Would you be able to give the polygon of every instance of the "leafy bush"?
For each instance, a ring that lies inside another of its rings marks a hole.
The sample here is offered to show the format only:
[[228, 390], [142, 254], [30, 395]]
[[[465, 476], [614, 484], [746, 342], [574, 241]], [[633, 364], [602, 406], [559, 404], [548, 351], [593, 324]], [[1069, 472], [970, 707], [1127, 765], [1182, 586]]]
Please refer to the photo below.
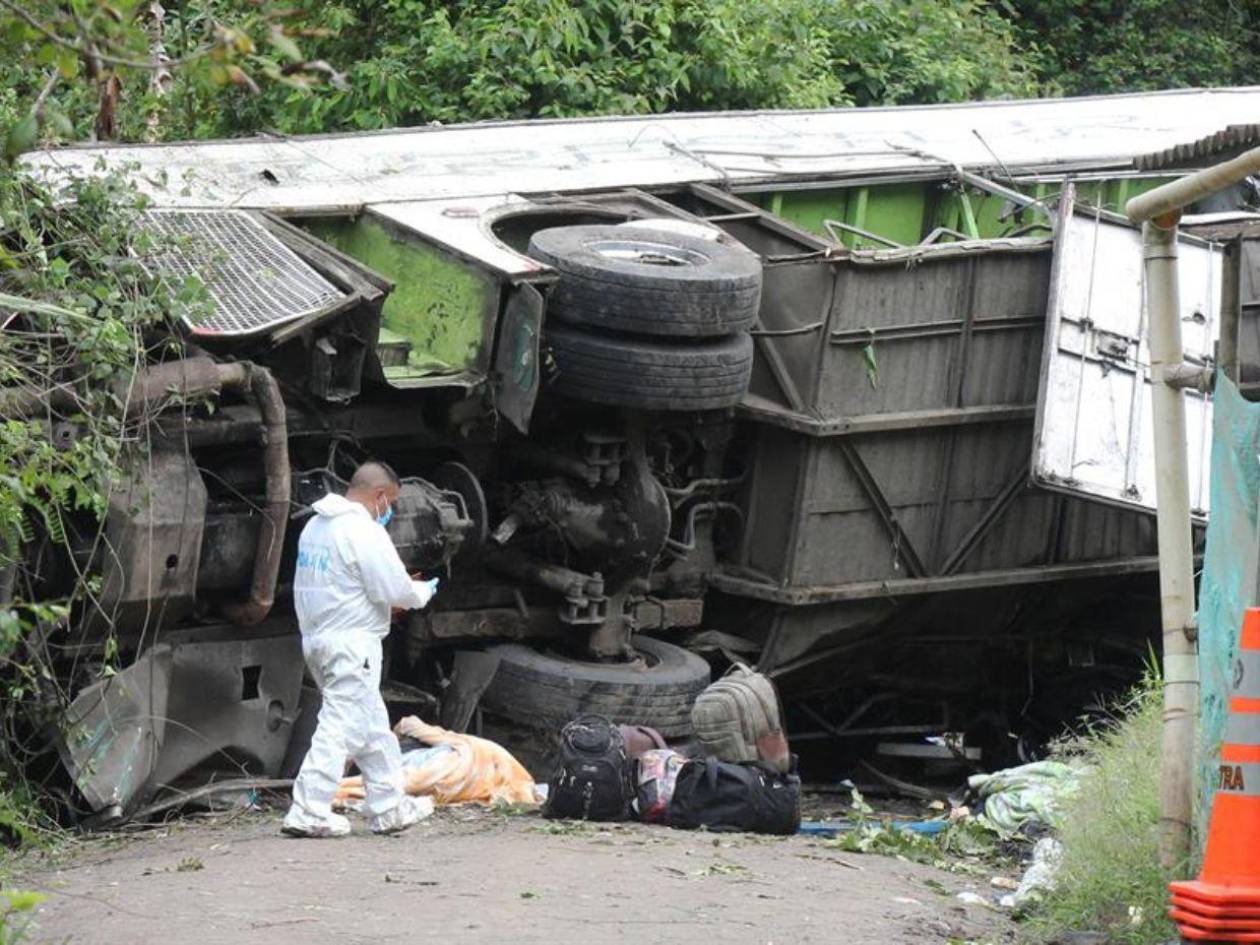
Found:
[[[1036, 94], [1036, 83], [1010, 22], [983, 0], [768, 0], [388, 0], [295, 0], [283, 8], [241, 0], [193, 0], [168, 6], [162, 39], [169, 57], [189, 65], [174, 71], [165, 96], [154, 97], [149, 70], [116, 68], [123, 85], [115, 125], [120, 137], [204, 138], [273, 129], [298, 133], [493, 119], [724, 109], [799, 108]], [[26, 27], [4, 34], [5, 14], [0, 7], [1, 71], [26, 107], [41, 94], [45, 72], [22, 67], [33, 59], [52, 67], [67, 61], [67, 74], [54, 88], [41, 129], [45, 138], [84, 136], [92, 130], [100, 102], [96, 81], [83, 80], [67, 50]], [[146, 59], [144, 26], [131, 21], [106, 33], [140, 60]], [[305, 77], [319, 63], [331, 68], [339, 81], [314, 91]], [[301, 61], [283, 62], [295, 38], [302, 42]], [[292, 75], [284, 70], [300, 63], [306, 72]], [[56, 4], [39, 3], [46, 16]]]
[[199, 312], [205, 296], [199, 285], [172, 285], [152, 277], [141, 263], [152, 243], [138, 223], [146, 201], [119, 175], [69, 181], [56, 194], [20, 171], [0, 175], [0, 314], [8, 324], [0, 334], [0, 479], [0, 840], [19, 843], [32, 838], [37, 821], [31, 800], [39, 791], [24, 781], [30, 759], [45, 749], [49, 725], [59, 719], [71, 695], [66, 689], [111, 671], [116, 649], [107, 638], [104, 661], [74, 660], [69, 675], [57, 663], [75, 614], [96, 602], [101, 579], [87, 577], [79, 566], [101, 547], [103, 515], [120, 470], [147, 450], [146, 417], [126, 401], [125, 383], [145, 361], [163, 357], [170, 335], [156, 329], [169, 319]]
[[1040, 54], [1032, 64], [1049, 91], [1073, 95], [1189, 87], [1253, 84], [1260, 54], [1256, 23], [1260, 8], [1254, 0], [1202, 0], [1192, 3], [1162, 0], [1013, 0], [1011, 7], [1023, 44], [1036, 46]]
[[771, 0], [752, 4], [737, 0], [467, 0], [457, 3], [399, 0], [383, 4], [345, 0], [320, 7], [322, 23], [337, 35], [319, 45], [320, 53], [348, 69], [349, 89], [320, 95], [299, 95], [272, 89], [249, 104], [245, 124], [269, 123], [292, 132], [471, 120], [694, 110], [821, 107], [832, 105], [934, 101], [1035, 92], [1032, 76], [1020, 66], [1010, 25], [977, 0], [915, 0], [894, 4], [876, 0]]

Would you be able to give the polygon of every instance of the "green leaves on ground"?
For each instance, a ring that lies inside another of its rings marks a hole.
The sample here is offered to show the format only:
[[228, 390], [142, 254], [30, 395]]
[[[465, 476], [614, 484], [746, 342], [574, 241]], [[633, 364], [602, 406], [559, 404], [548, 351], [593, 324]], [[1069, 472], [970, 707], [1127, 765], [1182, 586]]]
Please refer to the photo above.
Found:
[[26, 933], [30, 924], [30, 913], [47, 898], [39, 893], [16, 890], [0, 891], [0, 945], [15, 945], [27, 939]]

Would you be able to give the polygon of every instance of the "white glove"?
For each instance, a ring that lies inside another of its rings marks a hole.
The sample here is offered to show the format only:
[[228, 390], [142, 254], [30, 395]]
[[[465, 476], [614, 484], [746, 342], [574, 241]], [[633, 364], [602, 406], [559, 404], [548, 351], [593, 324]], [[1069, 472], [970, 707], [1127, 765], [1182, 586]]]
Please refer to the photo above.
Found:
[[435, 578], [427, 580], [412, 580], [413, 589], [420, 600], [420, 607], [425, 607], [432, 599], [436, 592], [438, 583], [438, 579]]

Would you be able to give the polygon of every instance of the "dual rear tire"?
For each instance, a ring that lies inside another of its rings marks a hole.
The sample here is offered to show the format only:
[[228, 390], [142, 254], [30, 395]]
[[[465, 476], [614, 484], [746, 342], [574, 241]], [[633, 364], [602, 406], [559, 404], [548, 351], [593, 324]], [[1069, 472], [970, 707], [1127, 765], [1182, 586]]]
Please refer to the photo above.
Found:
[[745, 250], [687, 234], [642, 228], [593, 225], [552, 228], [536, 232], [530, 242], [529, 255], [555, 268], [560, 278], [549, 298], [545, 340], [556, 368], [550, 385], [554, 391], [584, 402], [662, 411], [718, 410], [735, 405], [747, 389], [753, 365], [753, 343], [748, 331], [757, 318], [762, 282], [760, 259]]

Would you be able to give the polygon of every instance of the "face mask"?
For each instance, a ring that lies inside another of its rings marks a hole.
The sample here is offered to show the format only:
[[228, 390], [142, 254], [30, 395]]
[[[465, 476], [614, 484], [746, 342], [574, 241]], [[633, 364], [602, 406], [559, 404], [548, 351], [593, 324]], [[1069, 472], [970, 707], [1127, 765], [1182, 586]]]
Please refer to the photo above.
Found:
[[385, 512], [377, 515], [376, 520], [382, 527], [388, 526], [388, 525], [392, 520], [394, 513], [394, 511], [391, 505], [387, 504]]

